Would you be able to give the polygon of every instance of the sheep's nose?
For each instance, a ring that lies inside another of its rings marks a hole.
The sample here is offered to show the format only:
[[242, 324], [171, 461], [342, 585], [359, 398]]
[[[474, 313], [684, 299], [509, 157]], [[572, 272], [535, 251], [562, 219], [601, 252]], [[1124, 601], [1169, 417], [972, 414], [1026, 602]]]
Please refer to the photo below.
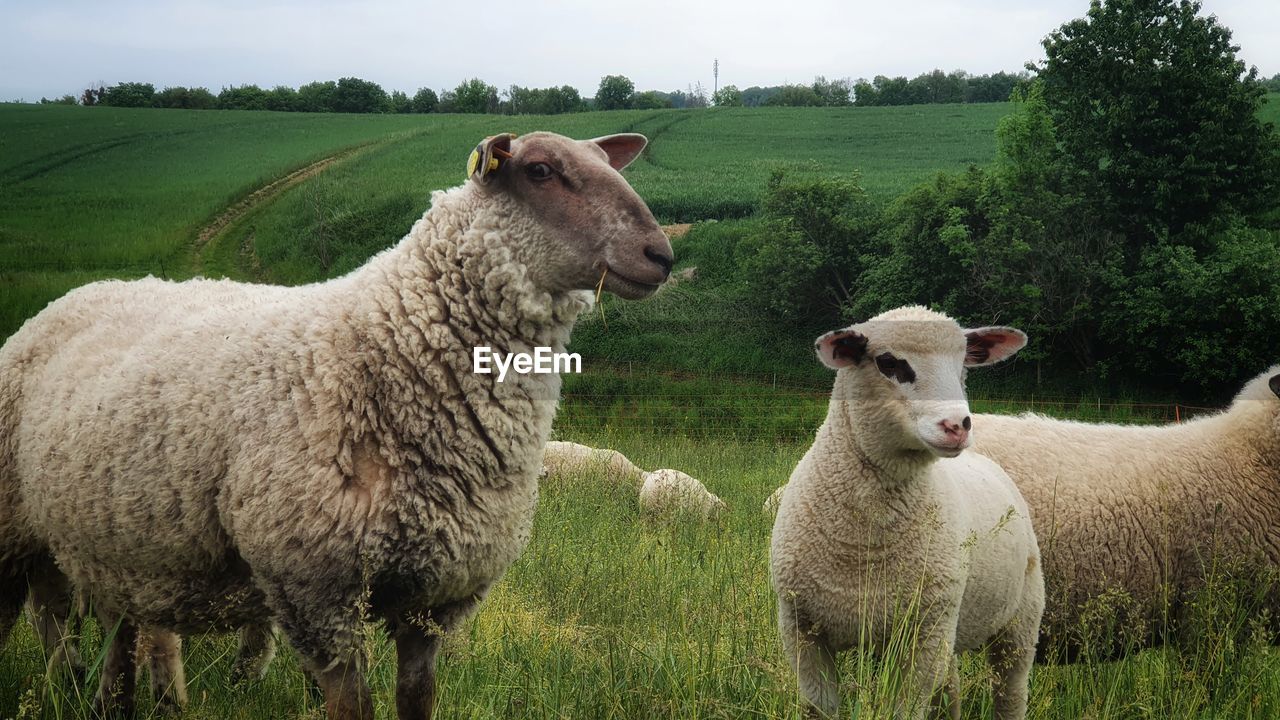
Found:
[[673, 264], [673, 258], [651, 246], [645, 248], [644, 253], [645, 257], [662, 268], [665, 276], [670, 274]]
[[944, 432], [947, 438], [957, 444], [961, 444], [966, 440], [972, 426], [972, 422], [970, 416], [966, 416], [958, 423], [949, 419], [940, 420], [938, 424]]

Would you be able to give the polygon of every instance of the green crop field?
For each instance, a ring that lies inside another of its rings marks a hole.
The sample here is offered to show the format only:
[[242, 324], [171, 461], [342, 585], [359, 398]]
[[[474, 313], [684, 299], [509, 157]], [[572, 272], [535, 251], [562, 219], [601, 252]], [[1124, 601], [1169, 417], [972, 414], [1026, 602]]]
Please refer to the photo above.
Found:
[[710, 111], [626, 111], [549, 117], [333, 115], [0, 105], [0, 282], [6, 295], [0, 306], [0, 338], [8, 335], [29, 315], [70, 288], [97, 278], [154, 275], [179, 278], [197, 273], [245, 276], [253, 268], [240, 257], [244, 234], [198, 247], [199, 232], [227, 208], [269, 183], [316, 161], [354, 149], [307, 181], [256, 204], [239, 225], [252, 230], [262, 278], [286, 282], [311, 281], [346, 270], [401, 236], [428, 205], [430, 191], [460, 183], [469, 148], [487, 134], [548, 129], [581, 138], [634, 130], [651, 136], [651, 149], [627, 174], [662, 221], [681, 222], [741, 216], [751, 212], [769, 174], [778, 169], [797, 174], [862, 172], [868, 190], [888, 197], [938, 171], [988, 161], [994, 152], [992, 131], [1007, 105], [821, 109], [730, 109]]
[[[0, 341], [51, 300], [77, 285], [101, 278], [220, 276], [293, 284], [336, 276], [396, 241], [428, 206], [431, 191], [460, 183], [470, 147], [487, 134], [545, 129], [581, 137], [636, 130], [652, 138], [650, 149], [625, 174], [663, 222], [701, 222], [675, 244], [679, 265], [713, 275], [724, 235], [748, 225], [772, 172], [805, 177], [859, 174], [870, 196], [885, 202], [934, 173], [988, 163], [995, 154], [994, 128], [1012, 106], [996, 104], [853, 108], [779, 108], [600, 112], [553, 117], [332, 115], [0, 105]], [[657, 521], [640, 516], [634, 490], [587, 475], [544, 487], [531, 544], [474, 618], [448, 640], [443, 656], [440, 718], [798, 718], [795, 681], [778, 650], [766, 557], [771, 522], [759, 505], [790, 473], [826, 409], [822, 389], [830, 376], [811, 361], [811, 353], [694, 282], [670, 287], [646, 303], [610, 303], [580, 322], [574, 342], [593, 349], [586, 375], [568, 378], [558, 437], [620, 449], [643, 467], [676, 467], [696, 476], [731, 505], [719, 522]], [[1228, 615], [1184, 653], [1162, 648], [1115, 661], [1035, 669], [1031, 718], [1280, 718], [1280, 662], [1272, 648], [1234, 632], [1250, 619]], [[211, 634], [187, 642], [192, 719], [319, 717], [324, 713], [291, 653], [283, 651], [264, 680], [233, 688], [226, 683], [235, 639]], [[0, 719], [87, 718], [87, 706], [66, 683], [45, 676], [43, 653], [25, 624], [0, 654]], [[1092, 420], [1153, 421], [1182, 417], [1183, 408], [1057, 398], [998, 400], [975, 401], [975, 411], [1035, 409]], [[844, 659], [846, 714], [883, 718], [887, 710], [875, 665]], [[380, 631], [371, 627], [366, 646], [380, 718], [393, 715], [394, 650]], [[991, 699], [982, 662], [965, 661], [962, 676], [967, 718], [989, 717]], [[709, 348], [703, 340], [715, 327], [733, 323], [737, 345]], [[84, 638], [92, 666], [101, 631], [89, 621]], [[1280, 122], [1280, 96], [1272, 96], [1264, 115]]]

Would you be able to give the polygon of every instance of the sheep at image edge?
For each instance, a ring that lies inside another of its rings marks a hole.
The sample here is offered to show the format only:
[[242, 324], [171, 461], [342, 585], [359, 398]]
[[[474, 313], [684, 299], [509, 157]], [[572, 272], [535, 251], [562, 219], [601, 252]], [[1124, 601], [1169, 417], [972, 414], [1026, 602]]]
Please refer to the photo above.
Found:
[[1051, 660], [1074, 660], [1086, 649], [1096, 658], [1111, 657], [1160, 643], [1191, 638], [1186, 615], [1210, 573], [1252, 584], [1242, 597], [1255, 599], [1261, 608], [1270, 608], [1270, 632], [1280, 631], [1275, 609], [1280, 607], [1280, 396], [1280, 365], [1276, 365], [1247, 383], [1226, 411], [1174, 425], [1142, 426], [1069, 422], [1031, 414], [1016, 416], [980, 415], [975, 418], [975, 448], [1003, 465], [1028, 501], [1041, 543], [1047, 591], [1040, 654]]
[[622, 454], [612, 449], [599, 449], [572, 442], [552, 441], [547, 444], [543, 462], [545, 478], [554, 479], [591, 473], [602, 473], [608, 482], [625, 484], [635, 490], [641, 511], [649, 515], [662, 515], [686, 513], [704, 518], [713, 518], [728, 509], [723, 500], [712, 493], [698, 480], [681, 471], [673, 469], [644, 470], [638, 467]]
[[[132, 710], [132, 646], [138, 624], [187, 633], [276, 622], [322, 688], [329, 718], [373, 718], [361, 648], [362, 624], [369, 617], [384, 619], [397, 647], [397, 717], [426, 718], [432, 714], [439, 636], [470, 614], [527, 543], [537, 495], [537, 474], [559, 396], [560, 378], [553, 374], [473, 374], [472, 347], [488, 346], [503, 354], [549, 347], [560, 352], [596, 285], [630, 300], [650, 295], [668, 277], [671, 247], [649, 210], [618, 172], [643, 150], [645, 138], [630, 134], [579, 142], [548, 133], [487, 138], [476, 150], [467, 184], [432, 195], [432, 207], [401, 242], [345, 277], [293, 289], [266, 288], [237, 303], [202, 305], [197, 297], [212, 281], [107, 281], [73, 291], [30, 320], [0, 350], [0, 641], [8, 632], [28, 591], [30, 572], [52, 557], [110, 625], [124, 617], [106, 656], [99, 704]], [[194, 300], [178, 305], [154, 300], [176, 288], [189, 288]]]
[[1010, 356], [1025, 344], [1025, 335], [1008, 327], [964, 330], [950, 318], [917, 306], [885, 312], [869, 321], [823, 335], [815, 344], [820, 359], [837, 373], [826, 418], [783, 492], [771, 539], [771, 579], [777, 596], [779, 633], [805, 702], [820, 714], [835, 717], [841, 705], [835, 653], [853, 648], [880, 654], [903, 651], [895, 660], [905, 675], [904, 691], [895, 699], [897, 716], [924, 717], [931, 702], [948, 705], [952, 718], [960, 718], [958, 681], [954, 653], [987, 647], [995, 679], [995, 717], [1001, 720], [1025, 718], [1029, 677], [1044, 599], [1038, 547], [1025, 503], [1007, 475], [991, 461], [966, 449], [971, 422], [963, 386], [966, 366], [990, 365]]

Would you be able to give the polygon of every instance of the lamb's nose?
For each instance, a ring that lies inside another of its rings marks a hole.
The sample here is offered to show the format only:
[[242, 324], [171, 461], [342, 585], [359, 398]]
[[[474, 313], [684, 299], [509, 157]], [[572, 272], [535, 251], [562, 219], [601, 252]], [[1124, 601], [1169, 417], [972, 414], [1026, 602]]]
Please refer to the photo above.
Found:
[[938, 424], [943, 430], [949, 440], [952, 440], [958, 444], [963, 443], [967, 437], [972, 424], [970, 417], [966, 415], [960, 423], [947, 419], [941, 420]]
[[665, 275], [669, 275], [673, 265], [673, 259], [660, 251], [656, 250], [651, 246], [645, 248], [644, 253], [645, 257], [659, 266], [663, 269]]

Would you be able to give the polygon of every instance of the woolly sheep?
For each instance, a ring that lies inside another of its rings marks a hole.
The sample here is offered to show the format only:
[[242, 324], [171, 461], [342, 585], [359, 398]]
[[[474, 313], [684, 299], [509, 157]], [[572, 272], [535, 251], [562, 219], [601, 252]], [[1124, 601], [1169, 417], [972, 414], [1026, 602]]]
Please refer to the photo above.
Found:
[[617, 172], [644, 149], [644, 136], [627, 134], [579, 142], [548, 133], [487, 138], [476, 150], [468, 183], [432, 196], [432, 207], [401, 242], [345, 277], [294, 289], [264, 288], [247, 300], [215, 305], [201, 300], [218, 282], [111, 281], [91, 284], [55, 301], [0, 348], [0, 642], [8, 634], [39, 561], [51, 557], [109, 620], [124, 618], [105, 659], [99, 705], [131, 710], [135, 623], [189, 633], [275, 621], [320, 684], [330, 718], [373, 718], [359, 647], [363, 619], [384, 618], [397, 646], [397, 717], [430, 718], [440, 637], [474, 609], [527, 543], [537, 492], [536, 476], [559, 396], [558, 374], [473, 374], [472, 347], [486, 345], [504, 354], [562, 347], [596, 285], [630, 300], [652, 294], [671, 271], [671, 247], [646, 206]]
[[678, 470], [662, 469], [649, 472], [638, 467], [622, 454], [612, 449], [599, 449], [572, 442], [551, 441], [547, 444], [544, 457], [544, 477], [551, 478], [594, 472], [604, 472], [609, 481], [631, 485], [638, 493], [638, 500], [641, 510], [647, 514], [658, 515], [684, 511], [708, 518], [716, 516], [727, 507], [723, 500], [713, 494], [698, 480]]
[[778, 602], [779, 632], [805, 701], [819, 713], [834, 717], [840, 702], [835, 652], [855, 647], [880, 653], [909, 637], [907, 686], [898, 700], [897, 714], [923, 718], [930, 699], [949, 698], [952, 717], [960, 717], [954, 653], [986, 647], [995, 673], [995, 716], [1000, 719], [1023, 718], [1044, 595], [1037, 546], [1025, 504], [1011, 481], [994, 462], [973, 453], [961, 454], [969, 443], [970, 418], [963, 388], [965, 367], [991, 364], [1010, 356], [1026, 343], [1018, 330], [997, 327], [963, 330], [952, 319], [917, 306], [885, 312], [869, 321], [821, 336], [815, 346], [820, 359], [837, 372], [827, 417], [784, 490], [771, 541], [771, 575]]
[[544, 449], [543, 472], [548, 477], [560, 477], [602, 471], [610, 481], [633, 485], [638, 489], [643, 483], [646, 472], [635, 465], [621, 453], [611, 449], [599, 449], [577, 443], [558, 441], [549, 441]]
[[712, 518], [724, 511], [727, 507], [723, 500], [713, 494], [698, 480], [678, 470], [670, 469], [660, 469], [646, 474], [639, 492], [639, 503], [642, 511], [651, 515], [660, 515], [683, 512], [688, 512], [704, 518]]
[[[1041, 651], [1050, 660], [1072, 660], [1086, 644], [1101, 657], [1178, 639], [1189, 601], [1204, 584], [1207, 566], [1228, 569], [1242, 561], [1245, 574], [1266, 584], [1260, 587], [1262, 608], [1280, 607], [1280, 480], [1280, 365], [1276, 365], [1247, 384], [1226, 411], [1176, 425], [1151, 427], [1067, 422], [1030, 414], [1019, 416], [980, 415], [974, 420], [980, 430], [975, 448], [1003, 465], [1026, 498], [1041, 542], [1047, 591]], [[1117, 613], [1113, 628], [1125, 628], [1123, 633], [1084, 627], [1111, 612]]]

